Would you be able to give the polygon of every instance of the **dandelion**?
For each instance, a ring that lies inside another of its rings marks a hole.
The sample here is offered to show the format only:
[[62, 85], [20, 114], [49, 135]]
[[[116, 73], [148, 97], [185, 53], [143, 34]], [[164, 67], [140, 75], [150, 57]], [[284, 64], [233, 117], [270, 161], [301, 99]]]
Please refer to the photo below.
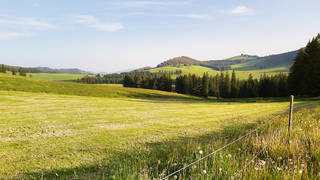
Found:
[[302, 174], [303, 170], [301, 170], [303, 169], [299, 170], [299, 174]]
[[205, 170], [203, 170], [203, 173], [206, 174], [208, 172]]
[[201, 150], [198, 152], [201, 154], [203, 154], [203, 151]]

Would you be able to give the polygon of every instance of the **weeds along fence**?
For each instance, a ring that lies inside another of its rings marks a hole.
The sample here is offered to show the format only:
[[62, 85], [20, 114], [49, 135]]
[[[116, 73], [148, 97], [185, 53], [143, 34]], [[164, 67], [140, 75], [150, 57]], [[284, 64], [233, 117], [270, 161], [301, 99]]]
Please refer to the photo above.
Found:
[[[228, 147], [240, 141], [257, 132], [268, 125], [272, 124], [271, 123], [285, 114], [287, 114], [289, 110], [289, 117], [288, 124], [281, 125], [279, 131], [281, 131], [285, 128], [288, 128], [288, 143], [290, 143], [290, 132], [292, 124], [293, 104], [293, 96], [291, 96], [291, 99], [289, 107], [288, 107], [281, 113], [266, 121], [256, 128], [243, 135], [232, 141], [221, 147], [202, 157], [188, 164], [185, 163], [184, 167], [181, 168], [169, 174], [164, 177], [160, 178], [160, 180], [167, 180], [191, 167], [192, 166], [206, 159], [211, 156], [213, 156], [219, 152], [223, 151], [224, 150]], [[240, 169], [234, 174], [233, 178], [239, 178], [245, 170], [250, 164], [254, 162], [254, 161], [264, 150], [265, 149], [261, 149], [259, 152], [254, 155], [253, 155], [252, 159], [248, 160], [241, 169]], [[301, 108], [315, 104], [316, 104], [320, 101], [316, 101], [312, 102], [296, 106], [295, 105], [295, 109], [301, 109]]]

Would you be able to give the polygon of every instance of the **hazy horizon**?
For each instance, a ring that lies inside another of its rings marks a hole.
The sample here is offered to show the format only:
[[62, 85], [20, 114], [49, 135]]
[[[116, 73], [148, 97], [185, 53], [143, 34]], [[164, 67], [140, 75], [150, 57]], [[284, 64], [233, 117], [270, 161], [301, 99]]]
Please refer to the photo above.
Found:
[[113, 72], [147, 66], [154, 66], [173, 57], [182, 56], [187, 56], [200, 60], [214, 60], [223, 59], [242, 54], [264, 56], [292, 51], [305, 46], [308, 40], [317, 35], [320, 24], [315, 23], [320, 16], [318, 9], [320, 2], [315, 0], [303, 1], [294, 0], [290, 1], [275, 1], [261, 2], [238, 0], [222, 1], [171, 0], [134, 0], [130, 1], [116, 0], [91, 2], [82, 0], [78, 1], [72, 0], [59, 3], [47, 0], [40, 1], [34, 0], [11, 0], [0, 2], [0, 62], [5, 64], [32, 67], [41, 66], [55, 68], [79, 68], [85, 70], [97, 72]]

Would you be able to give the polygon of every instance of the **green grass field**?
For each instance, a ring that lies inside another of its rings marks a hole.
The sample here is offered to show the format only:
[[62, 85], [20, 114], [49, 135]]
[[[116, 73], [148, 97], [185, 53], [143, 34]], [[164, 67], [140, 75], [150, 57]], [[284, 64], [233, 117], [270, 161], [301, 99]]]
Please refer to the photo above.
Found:
[[61, 81], [75, 80], [80, 79], [85, 75], [83, 74], [73, 74], [57, 73], [29, 73], [26, 75], [30, 76], [30, 75], [35, 78], [43, 79], [44, 80]]
[[[149, 179], [163, 177], [167, 174], [227, 143], [274, 116], [287, 111], [288, 103], [286, 98], [278, 99], [234, 99], [228, 100], [204, 99], [160, 91], [130, 88], [124, 88], [118, 85], [90, 85], [62, 82], [57, 82], [0, 74], [0, 179]], [[263, 147], [268, 148], [260, 159], [284, 157], [283, 161], [277, 161], [279, 168], [283, 168], [280, 174], [272, 170], [272, 165], [267, 164], [263, 171], [255, 171], [255, 166], [249, 166], [245, 175], [252, 178], [259, 172], [259, 176], [267, 178], [286, 176], [291, 178], [290, 173], [308, 178], [316, 177], [319, 171], [320, 145], [319, 124], [320, 112], [318, 99], [299, 99], [295, 105], [313, 102], [314, 109], [304, 110], [296, 114], [292, 147], [281, 143], [286, 136], [284, 131], [275, 131], [280, 133], [273, 137], [273, 128], [285, 123], [285, 118], [279, 118], [278, 123], [271, 127], [224, 151], [217, 156], [202, 162], [176, 176], [176, 178], [195, 178], [230, 177], [243, 166], [246, 158], [250, 158], [262, 147], [259, 143], [263, 140], [270, 143]], [[285, 158], [291, 158], [294, 163], [300, 163], [299, 169], [294, 170], [294, 164], [285, 170], [286, 164]], [[303, 174], [299, 174], [302, 157], [306, 156], [305, 151], [312, 160], [304, 162]], [[309, 127], [308, 121], [312, 122]]]
[[[205, 73], [207, 73], [212, 76], [215, 76], [216, 74], [220, 74], [220, 71], [217, 71], [207, 67], [197, 66], [188, 66], [180, 65], [179, 67], [169, 66], [162, 67], [149, 70], [149, 71], [154, 73], [157, 72], [161, 71], [172, 72], [177, 72], [175, 71], [180, 70], [182, 71], [182, 75], [189, 74], [195, 74], [199, 76], [201, 76]], [[269, 75], [277, 74], [279, 72], [287, 72], [285, 68], [275, 68], [259, 70], [242, 70], [242, 65], [244, 64], [238, 64], [240, 65], [235, 65], [231, 67], [235, 69], [237, 77], [241, 79], [247, 79], [249, 76], [249, 74], [252, 74], [254, 78], [258, 78], [263, 74], [265, 73]], [[172, 75], [172, 78], [175, 78], [180, 75]], [[230, 77], [232, 72], [233, 71], [229, 71]]]
[[[59, 73], [27, 73], [27, 76], [31, 76], [38, 79], [48, 80], [57, 81], [65, 81], [81, 79], [81, 78], [86, 75], [82, 74], [75, 74]], [[9, 71], [6, 72], [9, 74], [11, 74], [11, 72]]]

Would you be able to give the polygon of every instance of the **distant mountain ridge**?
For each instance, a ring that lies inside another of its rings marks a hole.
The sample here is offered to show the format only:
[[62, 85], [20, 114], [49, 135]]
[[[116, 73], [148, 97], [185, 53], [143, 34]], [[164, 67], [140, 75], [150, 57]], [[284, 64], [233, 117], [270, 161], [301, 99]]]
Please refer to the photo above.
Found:
[[41, 72], [46, 73], [60, 73], [75, 74], [88, 74], [91, 72], [86, 71], [76, 68], [62, 68], [58, 69], [45, 67], [36, 67], [37, 70], [38, 68]]
[[241, 54], [242, 55], [220, 60], [216, 60], [200, 61], [186, 56], [176, 57], [168, 60], [161, 63], [156, 66], [157, 68], [167, 66], [178, 66], [182, 64], [187, 65], [197, 65], [211, 68], [217, 70], [229, 70], [233, 69], [238, 70], [244, 70], [242, 71], [250, 70], [267, 69], [281, 67], [286, 68], [288, 72], [291, 67], [298, 52], [298, 50], [292, 51], [284, 53], [272, 55], [261, 57], [255, 55]]
[[17, 70], [21, 68], [23, 68], [26, 73], [58, 73], [75, 74], [91, 74], [93, 73], [76, 68], [62, 68], [58, 69], [45, 67], [26, 67], [18, 66], [4, 65], [7, 71], [12, 71], [12, 69], [16, 69]]

